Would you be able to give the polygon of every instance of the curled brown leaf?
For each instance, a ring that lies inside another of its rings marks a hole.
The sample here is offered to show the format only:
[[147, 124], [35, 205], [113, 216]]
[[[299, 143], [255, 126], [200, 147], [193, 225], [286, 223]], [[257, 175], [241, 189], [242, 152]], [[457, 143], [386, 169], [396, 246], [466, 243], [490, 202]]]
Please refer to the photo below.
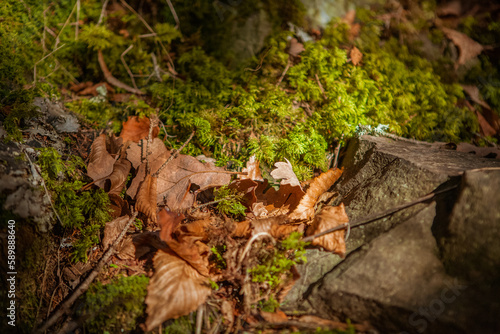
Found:
[[203, 304], [208, 296], [211, 292], [207, 278], [202, 276], [191, 266], [185, 261], [170, 250], [167, 249], [158, 251], [154, 258], [155, 273], [151, 279], [148, 288], [148, 293], [146, 299], [148, 317], [146, 321], [146, 327], [148, 331], [155, 328], [168, 319], [174, 319], [188, 314], [197, 309], [199, 305]]
[[136, 210], [144, 214], [148, 217], [153, 221], [156, 222], [157, 214], [156, 216], [157, 206], [156, 198], [157, 196], [157, 178], [150, 175], [147, 175], [141, 185], [137, 194], [136, 199]]
[[[349, 219], [345, 211], [344, 203], [335, 207], [330, 206], [324, 207], [320, 213], [315, 218], [311, 226], [307, 231], [307, 235], [311, 235], [319, 233], [343, 224], [348, 223]], [[343, 257], [345, 256], [346, 249], [345, 240], [345, 230], [339, 230], [314, 239], [311, 244], [322, 247], [326, 250], [336, 253]]]
[[106, 146], [106, 138], [107, 138], [105, 134], [101, 134], [100, 136], [95, 139], [91, 146], [91, 152], [89, 156], [89, 162], [87, 168], [87, 173], [95, 182], [96, 180], [96, 185], [102, 188], [104, 187], [104, 181], [103, 179], [110, 175], [113, 171], [113, 166], [116, 159], [107, 151]]

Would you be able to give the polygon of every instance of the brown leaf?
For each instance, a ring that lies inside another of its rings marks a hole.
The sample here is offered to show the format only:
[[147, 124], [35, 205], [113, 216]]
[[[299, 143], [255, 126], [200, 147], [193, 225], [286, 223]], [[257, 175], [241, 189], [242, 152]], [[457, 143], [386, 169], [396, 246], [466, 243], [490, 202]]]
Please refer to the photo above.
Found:
[[113, 194], [120, 194], [125, 186], [129, 173], [131, 169], [131, 164], [123, 155], [113, 164], [113, 171], [106, 179], [104, 188], [108, 193]]
[[221, 313], [224, 319], [226, 325], [230, 327], [234, 322], [234, 314], [233, 307], [232, 303], [225, 299], [223, 299], [221, 305]]
[[157, 194], [157, 178], [150, 175], [147, 175], [141, 185], [137, 194], [136, 199], [136, 210], [143, 213], [154, 222], [156, 222], [156, 218], [157, 204], [156, 200]]
[[[146, 161], [146, 140], [141, 140], [137, 143], [131, 143], [127, 149], [127, 158], [132, 164], [135, 169], [136, 169], [142, 164]], [[147, 158], [151, 164], [155, 162], [159, 157], [169, 152], [165, 146], [162, 140], [158, 138], [154, 138], [152, 142], [149, 146], [150, 155]]]
[[275, 312], [270, 312], [260, 311], [261, 316], [263, 317], [266, 322], [271, 323], [279, 323], [288, 321], [288, 318], [286, 314], [282, 311], [278, 309], [277, 308]]
[[339, 179], [342, 174], [343, 169], [336, 169], [331, 169], [315, 178], [310, 185], [305, 194], [300, 201], [299, 205], [296, 208], [290, 215], [289, 218], [293, 220], [306, 220], [311, 219], [314, 214], [314, 207], [319, 197], [326, 191]]
[[151, 279], [148, 288], [148, 293], [146, 299], [148, 317], [146, 321], [146, 328], [149, 331], [157, 327], [165, 321], [169, 319], [174, 319], [188, 314], [198, 308], [198, 306], [204, 303], [211, 292], [207, 279], [199, 274], [196, 270], [170, 250], [159, 250], [154, 258], [155, 273]]
[[87, 168], [87, 174], [95, 181], [101, 180], [102, 181], [94, 183], [98, 186], [102, 188], [104, 187], [104, 181], [103, 179], [110, 175], [113, 171], [113, 166], [116, 160], [106, 149], [106, 134], [102, 134], [95, 139], [91, 146], [91, 152], [89, 156], [89, 162]]
[[359, 50], [358, 48], [354, 46], [351, 50], [350, 53], [351, 60], [353, 64], [353, 65], [357, 66], [361, 61], [363, 57], [363, 55]]
[[436, 9], [436, 14], [439, 16], [460, 16], [462, 11], [462, 8], [461, 1], [452, 1], [439, 5]]
[[122, 199], [119, 195], [115, 194], [108, 194], [108, 196], [110, 200], [110, 205], [109, 207], [111, 215], [114, 218], [120, 217], [129, 214], [128, 205], [126, 201]]
[[231, 233], [232, 236], [237, 237], [249, 237], [251, 234], [251, 222], [249, 221], [245, 221], [241, 222], [234, 222], [234, 228]]
[[292, 186], [299, 186], [300, 188], [300, 183], [297, 177], [293, 171], [293, 167], [289, 161], [285, 159], [287, 163], [283, 162], [279, 162], [275, 163], [275, 169], [270, 173], [273, 178], [277, 180], [278, 180], [282, 179], [279, 185], [283, 185], [288, 184]]
[[305, 49], [302, 43], [298, 42], [299, 41], [295, 38], [292, 38], [290, 42], [290, 46], [288, 52], [289, 55], [293, 57], [297, 57], [301, 52], [305, 51]]
[[[150, 119], [146, 117], [129, 116], [127, 121], [123, 123], [123, 128], [119, 137], [123, 138], [124, 142], [127, 141], [139, 142], [140, 140], [148, 137], [150, 124]], [[152, 134], [153, 138], [157, 138], [159, 131], [159, 126], [154, 126]]]
[[208, 246], [200, 242], [201, 237], [182, 233], [175, 239], [174, 234], [180, 223], [184, 219], [184, 215], [179, 215], [164, 209], [158, 213], [158, 223], [161, 227], [160, 238], [167, 243], [170, 249], [196, 269], [201, 274], [205, 276], [209, 275], [208, 266], [208, 255], [209, 251]]
[[241, 203], [250, 209], [255, 202], [256, 202], [257, 198], [255, 194], [255, 190], [259, 184], [251, 179], [245, 179], [243, 180], [235, 180], [230, 183], [228, 187], [237, 191], [237, 193], [243, 194]]
[[477, 86], [469, 85], [461, 85], [464, 91], [470, 96], [471, 100], [486, 109], [491, 109], [491, 107], [481, 98], [479, 89]]
[[160, 239], [158, 230], [155, 232], [145, 232], [134, 235], [132, 239], [135, 247], [135, 255], [137, 259], [138, 259], [150, 252], [158, 250], [167, 248], [167, 244]]
[[104, 235], [102, 242], [103, 244], [103, 249], [107, 249], [115, 240], [122, 231], [127, 224], [127, 222], [131, 218], [127, 215], [115, 219], [105, 224]]
[[258, 233], [265, 232], [269, 233], [273, 238], [280, 239], [287, 237], [291, 232], [297, 231], [302, 232], [304, 227], [301, 225], [287, 225], [284, 216], [279, 216], [275, 217], [259, 219], [254, 220], [251, 224], [253, 228], [252, 234], [254, 235]]
[[[279, 210], [281, 215], [290, 212], [292, 212], [296, 208], [303, 197], [305, 193], [300, 186], [292, 186], [288, 184], [281, 185], [278, 191], [271, 187], [266, 191], [267, 180], [263, 183], [259, 184], [255, 192], [258, 202], [263, 202], [268, 213], [268, 215], [276, 215]], [[286, 206], [287, 210], [283, 210]]]
[[[349, 221], [343, 202], [341, 205], [334, 207], [330, 206], [324, 207], [320, 213], [315, 218], [311, 226], [307, 231], [307, 235], [311, 235], [319, 233], [335, 227], [339, 225], [347, 223]], [[311, 244], [323, 247], [326, 251], [331, 251], [338, 254], [342, 257], [344, 257], [346, 252], [345, 237], [345, 230], [339, 230], [314, 239]]]
[[475, 112], [478, 120], [479, 126], [480, 124], [481, 131], [484, 136], [494, 136], [497, 132], [490, 124], [480, 112], [477, 111]]
[[[192, 184], [195, 184], [202, 189], [228, 184], [232, 175], [225, 173], [224, 168], [216, 167], [210, 163], [203, 163], [193, 157], [185, 155], [179, 155], [169, 163], [168, 167], [164, 168], [158, 175], [157, 190], [157, 203], [162, 205], [165, 204], [173, 211], [183, 211], [191, 207], [194, 203], [195, 197], [194, 193], [189, 191]], [[126, 193], [133, 198], [135, 198], [139, 183], [145, 178], [145, 164], [140, 165], [136, 176]], [[166, 152], [154, 160], [150, 161], [151, 173], [155, 173], [170, 156], [170, 152]]]
[[470, 60], [478, 56], [484, 49], [482, 45], [477, 42], [473, 40], [465, 34], [445, 27], [441, 27], [441, 29], [446, 36], [459, 48], [460, 54], [456, 64], [455, 63], [455, 68], [458, 68], [459, 65], [464, 65]]
[[242, 169], [242, 172], [246, 172], [248, 174], [246, 175], [240, 175], [237, 177], [242, 180], [247, 179], [260, 181], [264, 181], [264, 180], [261, 174], [259, 166], [259, 161], [257, 160], [255, 155], [254, 155], [249, 158], [245, 168]]
[[210, 227], [211, 221], [210, 219], [201, 219], [203, 220], [198, 220], [190, 222], [189, 223], [180, 225], [179, 227], [182, 233], [183, 233], [200, 238], [200, 240], [208, 240], [208, 236], [207, 231]]
[[127, 236], [120, 244], [117, 251], [116, 255], [119, 259], [124, 260], [132, 260], [136, 258], [135, 253], [136, 255], [136, 249], [131, 236]]

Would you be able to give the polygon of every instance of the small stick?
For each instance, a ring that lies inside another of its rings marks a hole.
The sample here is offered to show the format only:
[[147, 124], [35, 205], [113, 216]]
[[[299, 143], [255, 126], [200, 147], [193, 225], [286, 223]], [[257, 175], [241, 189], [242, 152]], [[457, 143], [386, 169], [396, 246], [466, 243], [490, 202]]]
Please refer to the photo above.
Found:
[[240, 257], [239, 262], [239, 264], [240, 266], [254, 241], [256, 241], [258, 238], [266, 236], [270, 238], [274, 245], [275, 241], [275, 239], [267, 232], [259, 232], [251, 237], [248, 241]]
[[124, 237], [127, 231], [134, 221], [137, 215], [137, 211], [132, 214], [132, 215], [118, 237], [116, 239], [110, 247], [104, 254], [94, 269], [90, 274], [73, 292], [70, 297], [63, 302], [57, 311], [53, 312], [51, 316], [34, 332], [40, 334], [45, 332], [59, 320], [59, 318], [68, 313], [74, 302], [85, 292], [104, 266], [109, 260], [112, 255], [114, 255], [116, 246], [119, 244]]
[[63, 26], [59, 32], [56, 38], [55, 43], [53, 49], [56, 49], [59, 43], [59, 38], [62, 32], [68, 24], [70, 19], [75, 11], [77, 6], [76, 2], [71, 12], [67, 18]]
[[78, 39], [79, 31], [79, 22], [80, 10], [81, 4], [80, 0], [77, 0], [76, 6], [77, 6], [75, 28], [75, 41], [79, 40]]
[[201, 334], [203, 319], [204, 308], [203, 305], [200, 305], [197, 310], [196, 323], [196, 334]]
[[41, 59], [35, 63], [34, 68], [34, 79], [33, 83], [37, 84], [36, 83], [37, 79], [37, 71], [36, 69], [38, 64], [44, 60], [52, 55], [66, 45], [64, 44], [62, 44], [62, 45], [48, 54], [46, 55]]
[[180, 27], [180, 22], [175, 10], [175, 9], [172, 4], [170, 0], [166, 0], [166, 1], [173, 16], [176, 23], [176, 27], [182, 35]]
[[137, 91], [138, 89], [133, 74], [130, 69], [125, 60], [124, 57], [133, 47], [135, 45], [131, 44], [121, 55], [120, 57], [123, 64], [128, 74], [131, 79], [133, 86]]
[[289, 58], [286, 66], [277, 83], [276, 82], [276, 87], [278, 87], [284, 78], [287, 72], [291, 65], [291, 60], [289, 56]]
[[106, 8], [109, 1], [110, 0], [105, 0], [104, 4], [103, 4], [99, 19], [97, 23], [97, 26], [101, 24], [103, 20], [105, 15], [106, 15]]
[[432, 192], [426, 195], [415, 200], [392, 208], [377, 214], [364, 218], [355, 220], [350, 223], [346, 223], [313, 235], [306, 237], [301, 240], [305, 242], [310, 242], [317, 238], [322, 236], [348, 227], [352, 228], [367, 224], [388, 216], [393, 214], [399, 211], [415, 205], [429, 200], [440, 194], [456, 189], [459, 185], [455, 185], [438, 191]]
[[98, 49], [98, 61], [105, 78], [108, 83], [115, 86], [116, 87], [121, 88], [131, 93], [140, 95], [144, 95], [144, 94], [141, 90], [131, 87], [114, 77], [108, 68], [105, 62], [102, 50]]
[[171, 155], [156, 172], [151, 176], [156, 177], [157, 177], [166, 166], [169, 162], [176, 158], [177, 156], [185, 147], [191, 140], [193, 137], [195, 133], [195, 131], [193, 131], [190, 136], [187, 140], [178, 150], [174, 150]]
[[225, 197], [224, 199], [216, 200], [205, 203], [202, 204], [191, 209], [190, 214], [191, 214], [198, 210], [199, 209], [210, 205], [219, 203], [227, 199]]
[[344, 135], [343, 133], [336, 147], [334, 153], [335, 151], [335, 156], [332, 169], [333, 168], [337, 168], [338, 164], [338, 159], [340, 151], [341, 143], [342, 138], [343, 140]]

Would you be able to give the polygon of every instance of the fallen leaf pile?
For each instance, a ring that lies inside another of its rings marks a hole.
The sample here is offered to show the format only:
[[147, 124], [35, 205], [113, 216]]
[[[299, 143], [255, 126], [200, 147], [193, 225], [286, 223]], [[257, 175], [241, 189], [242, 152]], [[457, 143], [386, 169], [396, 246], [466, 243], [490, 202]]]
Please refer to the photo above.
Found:
[[[111, 202], [111, 211], [116, 219], [106, 224], [102, 246], [106, 250], [126, 225], [131, 211], [136, 210], [146, 229], [130, 233], [118, 247], [116, 257], [124, 261], [135, 261], [135, 266], [145, 265], [147, 259], [151, 259], [155, 269], [148, 287], [146, 330], [152, 330], [168, 319], [174, 319], [194, 311], [211, 297], [223, 301], [220, 310], [228, 318], [243, 317], [249, 324], [256, 315], [246, 304], [255, 303], [263, 286], [248, 280], [247, 270], [258, 263], [256, 255], [259, 251], [271, 251], [276, 243], [296, 231], [313, 235], [349, 221], [342, 204], [338, 207], [324, 206], [321, 199], [340, 177], [343, 170], [331, 169], [309, 182], [307, 187], [299, 182], [289, 161], [277, 162], [270, 174], [278, 186], [273, 187], [262, 177], [256, 156], [251, 157], [241, 173], [230, 172], [211, 163], [204, 163], [193, 157], [169, 150], [158, 136], [159, 131], [155, 119], [131, 117], [123, 124], [123, 129], [119, 137], [102, 135], [96, 138], [91, 148], [87, 171], [94, 185], [108, 192]], [[246, 210], [245, 218], [237, 220], [218, 213], [215, 204], [209, 206], [216, 190], [225, 185], [238, 195]], [[314, 239], [313, 244], [341, 256], [345, 255], [344, 230]], [[282, 275], [283, 281], [276, 289], [278, 298], [283, 298], [299, 277], [297, 270], [293, 268]], [[286, 315], [279, 310], [277, 314], [260, 313], [259, 317], [286, 320]], [[210, 282], [223, 285], [218, 291], [213, 291]], [[230, 291], [240, 291], [244, 302]], [[224, 246], [223, 255], [213, 250]]]

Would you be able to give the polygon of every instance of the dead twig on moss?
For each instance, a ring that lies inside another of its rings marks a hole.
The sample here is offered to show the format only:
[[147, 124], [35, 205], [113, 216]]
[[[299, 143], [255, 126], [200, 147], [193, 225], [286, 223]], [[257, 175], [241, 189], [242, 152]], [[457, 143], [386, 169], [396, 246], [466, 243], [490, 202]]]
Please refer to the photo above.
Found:
[[457, 188], [458, 184], [441, 190], [432, 192], [426, 195], [415, 200], [389, 209], [377, 214], [353, 221], [353, 222], [343, 224], [316, 234], [303, 238], [302, 241], [306, 242], [310, 242], [317, 238], [334, 232], [340, 230], [350, 227], [351, 229], [360, 226], [365, 225], [386, 217], [395, 213], [402, 210], [410, 207], [427, 201], [431, 199], [440, 194], [448, 192]]
[[98, 50], [98, 60], [99, 64], [107, 82], [112, 85], [116, 87], [121, 88], [131, 93], [141, 95], [145, 95], [143, 94], [145, 93], [138, 89], [131, 87], [114, 77], [108, 68], [105, 62], [103, 54], [101, 50]]
[[73, 304], [82, 294], [86, 292], [90, 285], [97, 276], [101, 270], [115, 252], [116, 247], [124, 237], [127, 231], [134, 221], [137, 215], [137, 211], [132, 214], [132, 215], [119, 235], [102, 257], [92, 272], [87, 277], [60, 306], [34, 333], [41, 334], [50, 328], [63, 316], [69, 312]]
[[138, 90], [133, 74], [126, 62], [124, 58], [125, 55], [132, 49], [134, 45], [132, 43], [121, 55], [120, 57], [123, 64], [131, 80], [134, 87], [134, 88]]

